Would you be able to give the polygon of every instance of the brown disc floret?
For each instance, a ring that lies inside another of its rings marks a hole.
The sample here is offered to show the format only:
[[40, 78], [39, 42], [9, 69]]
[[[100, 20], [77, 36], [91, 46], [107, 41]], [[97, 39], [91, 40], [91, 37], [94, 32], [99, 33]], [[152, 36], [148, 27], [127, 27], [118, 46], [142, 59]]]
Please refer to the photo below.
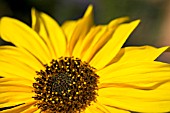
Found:
[[62, 57], [57, 60], [52, 60], [51, 64], [49, 66], [45, 65], [46, 70], [42, 70], [38, 72], [37, 73], [38, 77], [35, 78], [36, 82], [34, 83], [33, 84], [35, 94], [34, 99], [38, 101], [36, 105], [41, 111], [45, 111], [51, 113], [61, 112], [62, 113], [73, 113], [82, 111], [91, 104], [92, 101], [96, 101], [97, 92], [98, 86], [97, 87], [98, 82], [98, 78], [99, 78], [97, 74], [95, 74], [95, 69], [85, 62], [82, 62], [80, 59], [71, 57]]

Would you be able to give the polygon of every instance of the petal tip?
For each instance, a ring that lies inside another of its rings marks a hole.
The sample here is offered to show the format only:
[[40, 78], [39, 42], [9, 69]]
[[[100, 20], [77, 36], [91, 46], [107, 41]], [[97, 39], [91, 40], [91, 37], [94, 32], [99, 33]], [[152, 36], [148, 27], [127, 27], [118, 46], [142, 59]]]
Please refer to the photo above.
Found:
[[135, 29], [138, 25], [140, 22], [139, 18], [138, 20], [135, 20], [130, 23], [133, 29]]
[[141, 21], [142, 20], [138, 19], [134, 21], [133, 21], [137, 26]]
[[87, 8], [85, 14], [84, 15], [85, 17], [89, 15], [92, 15], [93, 11], [93, 5], [91, 3]]

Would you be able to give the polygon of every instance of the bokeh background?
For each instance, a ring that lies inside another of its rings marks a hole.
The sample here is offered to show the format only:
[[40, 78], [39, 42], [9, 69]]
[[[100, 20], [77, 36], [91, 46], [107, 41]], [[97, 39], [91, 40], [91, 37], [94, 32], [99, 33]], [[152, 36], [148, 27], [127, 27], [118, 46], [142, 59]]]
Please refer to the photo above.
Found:
[[[68, 20], [72, 20], [80, 18], [84, 13], [86, 9], [89, 4], [93, 4], [94, 8], [95, 22], [97, 24], [106, 24], [110, 21], [115, 18], [124, 16], [128, 16], [133, 20], [137, 19], [141, 19], [141, 22], [137, 29], [136, 29], [125, 44], [124, 46], [137, 45], [150, 45], [158, 47], [163, 46], [170, 45], [170, 0], [0, 0], [0, 17], [7, 16], [15, 18], [20, 20], [24, 22], [30, 26], [31, 24], [31, 8], [34, 7], [39, 10], [45, 12], [57, 20], [60, 25], [65, 21]], [[160, 59], [167, 62], [170, 62], [170, 55], [168, 54], [164, 54]], [[0, 40], [0, 44], [6, 44], [4, 41]]]

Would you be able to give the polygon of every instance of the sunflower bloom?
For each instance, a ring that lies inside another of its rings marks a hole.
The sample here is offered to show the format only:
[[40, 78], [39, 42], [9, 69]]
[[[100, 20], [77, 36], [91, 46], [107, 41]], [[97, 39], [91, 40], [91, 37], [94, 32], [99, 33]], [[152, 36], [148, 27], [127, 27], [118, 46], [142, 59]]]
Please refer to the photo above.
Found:
[[115, 19], [107, 25], [94, 25], [93, 20], [93, 7], [90, 5], [82, 18], [76, 21], [67, 21], [60, 27], [55, 20], [54, 20], [46, 14], [32, 9], [32, 28], [17, 20], [7, 17], [0, 18], [0, 35], [3, 40], [13, 43], [16, 46], [0, 46], [0, 108], [5, 109], [0, 112], [3, 113], [54, 113], [58, 112], [65, 113], [74, 113], [78, 112], [87, 113], [130, 113], [131, 111], [138, 112], [170, 112], [170, 65], [162, 62], [154, 61], [158, 56], [168, 49], [168, 47], [157, 48], [149, 46], [135, 46], [122, 48], [122, 46], [128, 37], [138, 24], [139, 19], [129, 23], [125, 23], [128, 19], [127, 17]]

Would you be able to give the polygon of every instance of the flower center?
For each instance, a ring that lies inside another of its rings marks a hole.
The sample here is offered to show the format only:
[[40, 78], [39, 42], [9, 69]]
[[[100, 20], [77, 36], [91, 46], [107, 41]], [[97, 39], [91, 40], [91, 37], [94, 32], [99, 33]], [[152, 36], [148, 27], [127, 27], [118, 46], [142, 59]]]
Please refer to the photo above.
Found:
[[57, 60], [52, 60], [52, 61], [50, 65], [51, 66], [45, 65], [46, 69], [44, 71], [42, 70], [39, 72], [37, 72], [38, 77], [34, 79], [37, 81], [33, 83], [34, 91], [36, 94], [33, 98], [38, 101], [36, 105], [42, 111], [50, 112], [51, 113], [55, 112], [70, 113], [79, 112], [85, 110], [86, 107], [90, 105], [92, 101], [96, 101], [96, 99], [98, 87], [97, 85], [99, 76], [94, 73], [95, 69], [85, 62], [82, 62], [80, 59], [71, 57], [62, 57]]

